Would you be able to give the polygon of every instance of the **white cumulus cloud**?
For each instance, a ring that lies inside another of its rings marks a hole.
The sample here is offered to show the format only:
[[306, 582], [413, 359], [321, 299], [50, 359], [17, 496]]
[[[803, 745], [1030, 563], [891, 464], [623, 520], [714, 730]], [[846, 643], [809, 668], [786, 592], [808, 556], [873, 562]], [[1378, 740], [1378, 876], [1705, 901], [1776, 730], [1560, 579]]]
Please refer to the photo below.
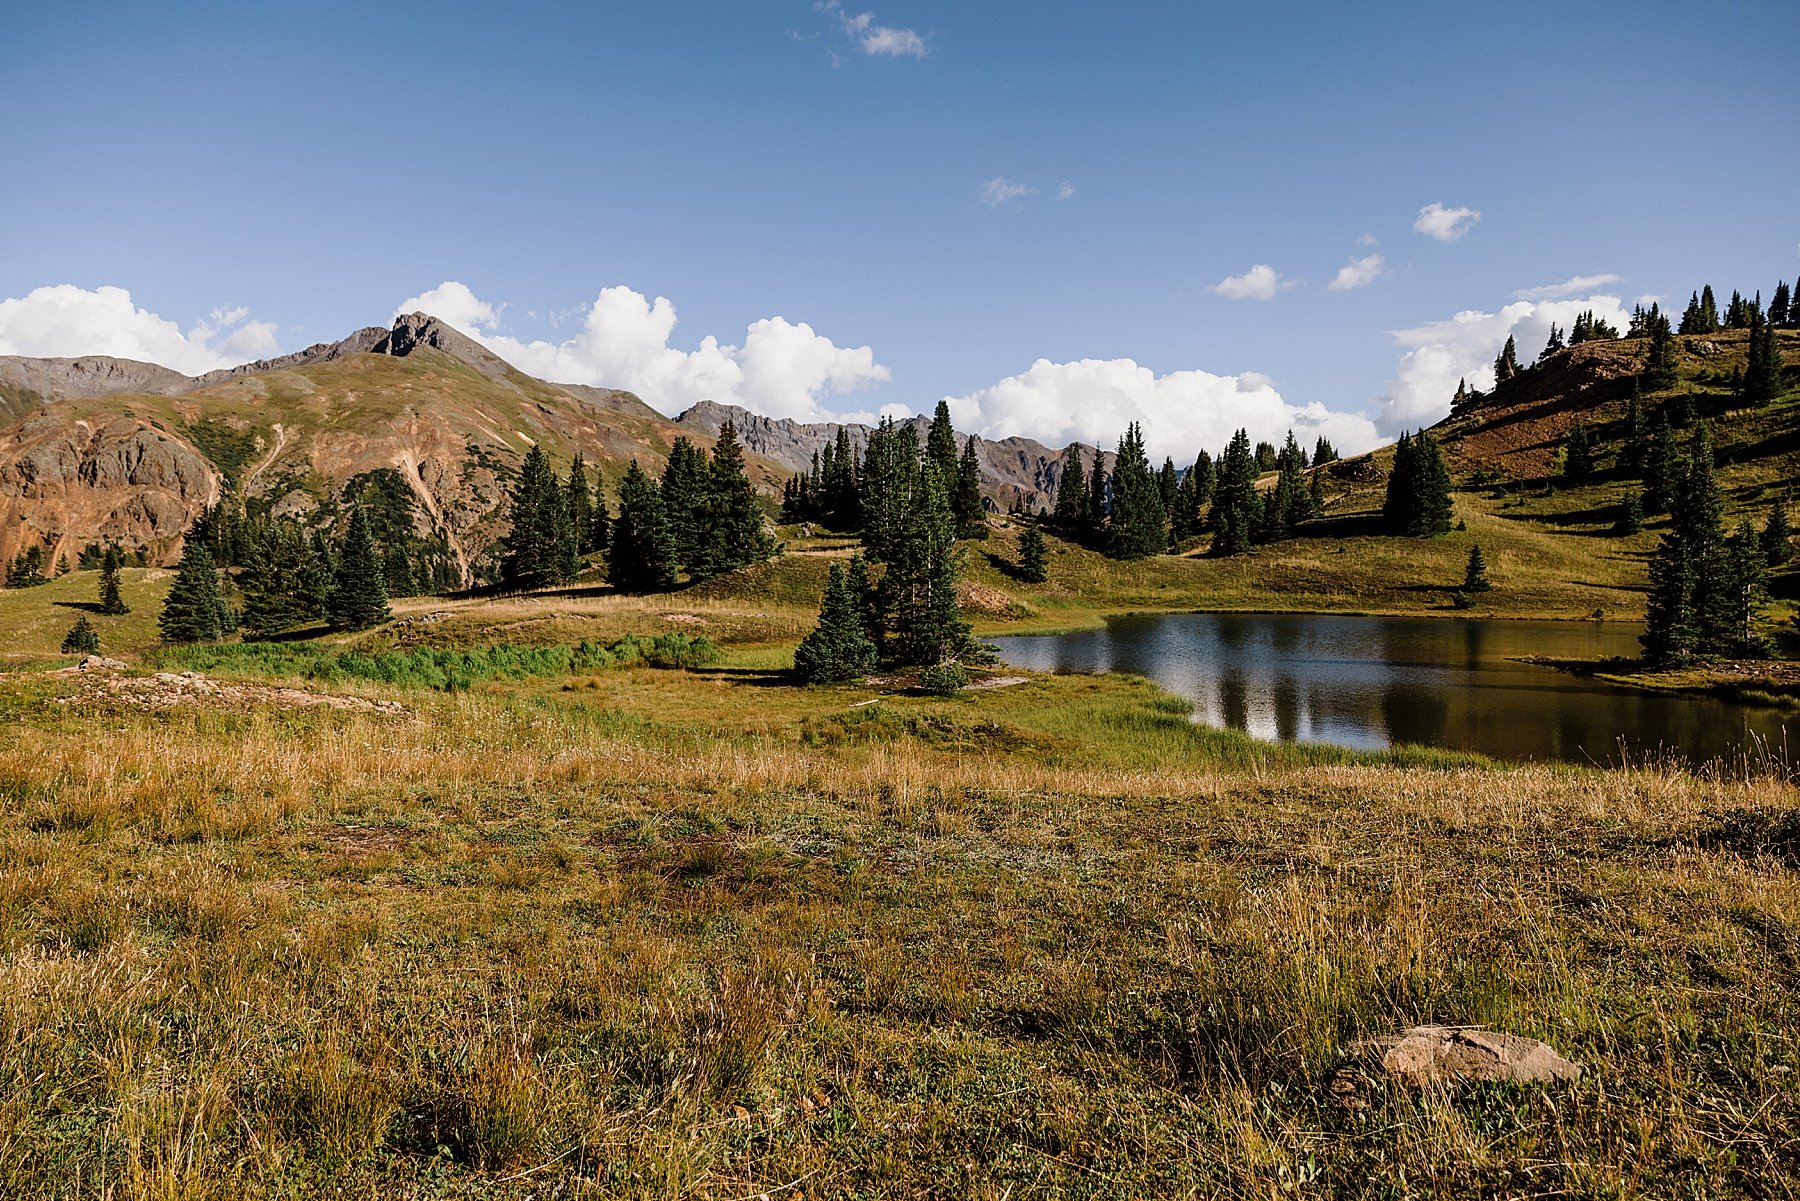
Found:
[[1446, 416], [1459, 381], [1465, 379], [1472, 388], [1487, 390], [1494, 385], [1493, 362], [1509, 336], [1514, 338], [1519, 360], [1530, 364], [1544, 348], [1553, 322], [1566, 332], [1578, 314], [1589, 310], [1621, 331], [1629, 326], [1629, 314], [1618, 296], [1599, 294], [1551, 301], [1516, 301], [1495, 312], [1465, 310], [1448, 319], [1392, 333], [1402, 352], [1396, 371], [1380, 400], [1379, 426], [1388, 434], [1429, 425]]
[[1256, 264], [1243, 274], [1224, 278], [1209, 289], [1216, 294], [1232, 300], [1250, 299], [1261, 301], [1272, 300], [1280, 289], [1291, 285], [1268, 264]]
[[1327, 286], [1327, 291], [1338, 292], [1351, 290], [1369, 285], [1382, 275], [1384, 270], [1384, 258], [1377, 253], [1360, 258], [1354, 258], [1339, 270]]
[[1467, 207], [1447, 207], [1439, 202], [1434, 202], [1421, 208], [1413, 227], [1416, 232], [1445, 243], [1456, 241], [1464, 237], [1472, 226], [1480, 221], [1482, 213]]
[[1028, 436], [1056, 449], [1074, 440], [1111, 449], [1131, 421], [1141, 422], [1152, 457], [1172, 456], [1182, 466], [1192, 462], [1200, 448], [1218, 455], [1237, 428], [1246, 428], [1252, 440], [1281, 441], [1290, 429], [1307, 445], [1322, 434], [1344, 453], [1358, 453], [1380, 442], [1375, 425], [1365, 415], [1332, 411], [1320, 404], [1294, 405], [1283, 399], [1268, 377], [1254, 372], [1226, 377], [1192, 369], [1158, 375], [1129, 358], [1062, 362], [1039, 359], [1023, 372], [962, 396], [946, 398], [958, 427], [992, 438]]
[[277, 352], [276, 325], [250, 320], [247, 308], [222, 306], [184, 332], [176, 323], [135, 305], [127, 289], [107, 285], [91, 290], [66, 284], [36, 288], [23, 297], [0, 300], [0, 354], [48, 357], [110, 356], [154, 363], [191, 375], [270, 356]]
[[[523, 340], [497, 331], [498, 307], [482, 302], [461, 284], [449, 281], [402, 304], [401, 311], [425, 310], [459, 328], [526, 373], [552, 381], [630, 390], [661, 411], [672, 415], [703, 399], [734, 403], [767, 416], [819, 421], [829, 416], [819, 403], [824, 396], [849, 394], [891, 380], [889, 369], [875, 361], [871, 347], [839, 347], [807, 324], [776, 316], [750, 323], [740, 345], [724, 344], [709, 334], [691, 351], [669, 344], [678, 319], [674, 304], [664, 296], [651, 299], [623, 285], [604, 288], [586, 311], [580, 330], [564, 341]], [[462, 312], [463, 321], [426, 303], [435, 296]]]
[[436, 287], [406, 300], [394, 311], [394, 317], [417, 312], [425, 312], [467, 332], [492, 330], [498, 327], [501, 309], [478, 299], [469, 287], [458, 281], [446, 281]]
[[1027, 195], [1035, 194], [1036, 189], [1000, 175], [981, 184], [978, 191], [981, 202], [991, 208], [996, 208]]
[[1513, 292], [1514, 299], [1536, 301], [1567, 297], [1586, 293], [1621, 282], [1620, 275], [1608, 273], [1573, 277], [1562, 283], [1522, 289]]

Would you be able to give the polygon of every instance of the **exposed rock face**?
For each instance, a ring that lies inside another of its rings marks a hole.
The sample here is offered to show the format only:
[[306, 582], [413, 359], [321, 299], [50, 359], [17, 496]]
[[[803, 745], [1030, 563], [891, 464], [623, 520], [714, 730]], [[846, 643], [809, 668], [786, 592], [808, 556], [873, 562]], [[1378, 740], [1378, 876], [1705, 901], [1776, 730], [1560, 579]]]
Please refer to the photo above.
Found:
[[434, 317], [420, 311], [397, 318], [392, 327], [367, 349], [373, 353], [405, 358], [420, 346], [432, 347], [468, 364], [492, 379], [504, 379], [515, 373], [511, 366], [480, 344]]
[[[707, 401], [695, 405], [675, 419], [680, 428], [713, 436], [730, 419], [747, 449], [793, 472], [810, 469], [812, 455], [834, 441], [839, 427], [848, 431], [852, 448], [860, 455], [868, 440], [869, 426], [853, 423], [806, 423], [760, 416], [736, 406]], [[1060, 479], [1063, 451], [1050, 449], [1032, 439], [1016, 437], [997, 441], [977, 438], [977, 455], [990, 508], [1002, 510], [1030, 506], [1052, 508]], [[931, 419], [917, 415], [902, 423], [924, 443]], [[1083, 446], [1083, 464], [1091, 469], [1094, 448]]]
[[1561, 1056], [1543, 1042], [1510, 1033], [1470, 1028], [1426, 1025], [1362, 1044], [1358, 1049], [1365, 1060], [1391, 1078], [1416, 1086], [1465, 1081], [1527, 1083], [1550, 1083], [1578, 1080], [1583, 1068]]
[[173, 396], [187, 390], [194, 382], [181, 373], [153, 364], [102, 356], [75, 358], [31, 358], [0, 355], [0, 419], [15, 419], [34, 407], [72, 398], [92, 398], [125, 391]]

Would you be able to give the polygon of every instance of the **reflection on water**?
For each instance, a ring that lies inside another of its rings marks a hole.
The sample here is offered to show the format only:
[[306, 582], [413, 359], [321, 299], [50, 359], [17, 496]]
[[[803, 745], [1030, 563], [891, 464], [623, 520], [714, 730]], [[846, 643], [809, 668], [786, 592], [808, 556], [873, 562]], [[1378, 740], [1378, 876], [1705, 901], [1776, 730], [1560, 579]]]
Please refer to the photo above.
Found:
[[1038, 671], [1136, 673], [1193, 700], [1197, 720], [1267, 739], [1325, 742], [1366, 749], [1409, 743], [1468, 750], [1505, 758], [1617, 763], [1623, 744], [1635, 758], [1646, 751], [1672, 751], [1695, 762], [1735, 754], [1758, 739], [1779, 752], [1787, 746], [1783, 717], [1777, 712], [1729, 705], [1711, 698], [1662, 695], [1623, 689], [1512, 660], [1522, 656], [1582, 659], [1637, 655], [1637, 628], [1618, 624], [1254, 614], [1179, 614], [1115, 619], [1103, 630], [1048, 636], [1013, 636], [996, 640], [1007, 664]]

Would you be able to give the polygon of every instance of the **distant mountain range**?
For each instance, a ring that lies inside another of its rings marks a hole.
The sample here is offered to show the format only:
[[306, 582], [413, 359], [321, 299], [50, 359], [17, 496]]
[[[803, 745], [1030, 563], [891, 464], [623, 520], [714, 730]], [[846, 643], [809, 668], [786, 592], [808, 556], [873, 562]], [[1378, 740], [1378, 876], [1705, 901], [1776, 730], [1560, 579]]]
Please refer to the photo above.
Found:
[[[413, 520], [420, 536], [441, 537], [468, 574], [503, 530], [505, 481], [531, 444], [542, 444], [562, 470], [578, 452], [614, 480], [633, 457], [658, 471], [675, 436], [710, 445], [727, 419], [738, 426], [758, 488], [773, 499], [786, 475], [809, 468], [813, 454], [835, 439], [839, 425], [765, 418], [734, 406], [702, 402], [671, 421], [628, 392], [535, 380], [434, 316], [417, 312], [301, 352], [192, 377], [152, 364], [108, 357], [0, 359], [0, 561], [36, 542], [73, 561], [86, 545], [114, 540], [167, 564], [179, 554], [181, 536], [202, 509], [235, 487], [251, 506], [290, 516], [329, 518], [346, 488], [379, 475], [413, 496]], [[990, 504], [1001, 509], [1052, 503], [1063, 452], [1023, 438], [976, 442]], [[869, 427], [848, 425], [853, 446], [862, 447]], [[922, 439], [927, 419], [908, 421]]]

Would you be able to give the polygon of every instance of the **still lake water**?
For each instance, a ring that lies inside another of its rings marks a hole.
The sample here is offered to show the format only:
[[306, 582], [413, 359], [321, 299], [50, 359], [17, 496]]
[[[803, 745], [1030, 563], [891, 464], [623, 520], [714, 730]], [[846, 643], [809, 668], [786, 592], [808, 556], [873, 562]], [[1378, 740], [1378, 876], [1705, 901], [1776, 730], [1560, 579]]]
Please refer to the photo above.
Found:
[[1014, 667], [1051, 672], [1125, 672], [1141, 675], [1194, 702], [1196, 720], [1272, 740], [1323, 742], [1370, 750], [1406, 743], [1478, 752], [1499, 758], [1617, 764], [1624, 745], [1635, 762], [1647, 751], [1669, 752], [1696, 763], [1763, 746], [1787, 758], [1784, 716], [1778, 711], [1729, 704], [1707, 697], [1661, 695], [1612, 686], [1514, 659], [1527, 655], [1573, 660], [1638, 655], [1638, 626], [1615, 623], [1206, 613], [1116, 618], [1101, 630], [995, 638], [1003, 660]]

